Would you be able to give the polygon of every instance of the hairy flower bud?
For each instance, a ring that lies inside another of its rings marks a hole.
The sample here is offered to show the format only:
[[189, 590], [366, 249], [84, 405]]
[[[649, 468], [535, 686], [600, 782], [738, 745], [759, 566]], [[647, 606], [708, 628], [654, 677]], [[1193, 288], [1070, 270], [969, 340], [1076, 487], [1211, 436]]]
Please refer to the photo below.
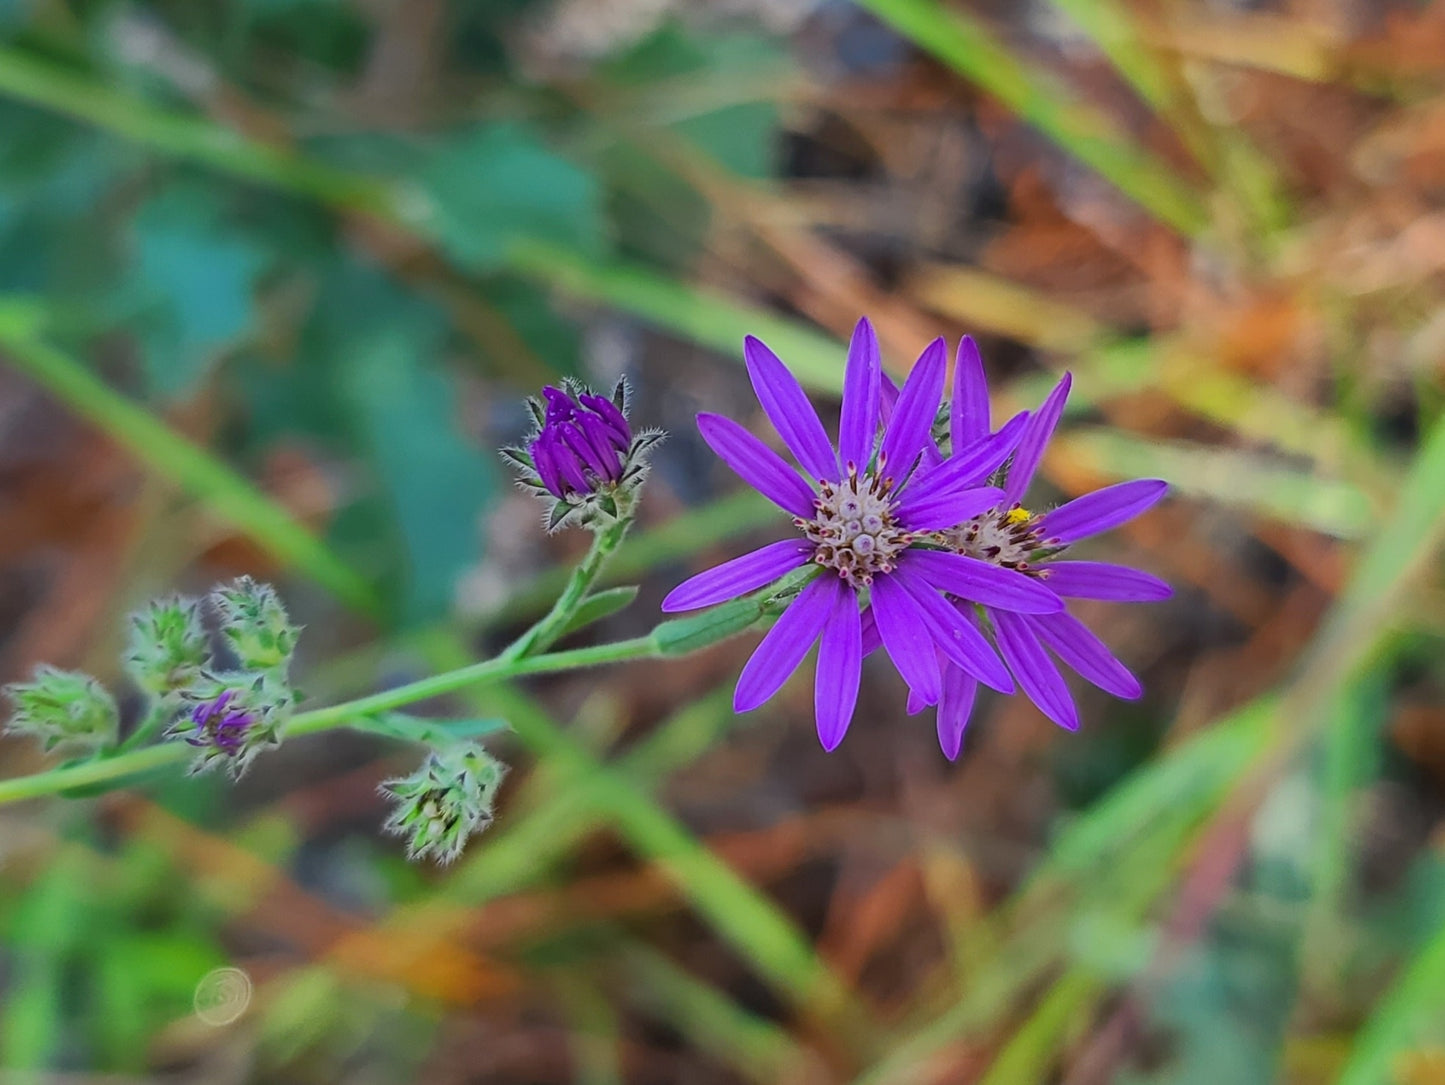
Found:
[[414, 860], [429, 856], [446, 865], [457, 859], [470, 837], [488, 828], [493, 818], [493, 801], [507, 768], [476, 743], [464, 743], [433, 751], [417, 771], [403, 778], [384, 781], [379, 790], [395, 801], [395, 809], [382, 828], [391, 834], [407, 838], [407, 858]]
[[260, 751], [278, 746], [294, 705], [294, 694], [276, 672], [247, 672], [214, 674], [207, 672], [183, 695], [190, 706], [170, 727], [166, 736], [183, 739], [199, 751], [189, 770], [195, 774], [225, 763], [233, 778], [240, 778]]
[[211, 659], [209, 643], [201, 617], [199, 600], [173, 596], [153, 601], [131, 617], [126, 668], [145, 693], [161, 696], [184, 689], [195, 681]]
[[663, 436], [656, 430], [634, 435], [626, 416], [627, 396], [625, 383], [619, 382], [610, 399], [569, 384], [565, 390], [550, 386], [543, 389], [542, 400], [527, 401], [538, 427], [524, 448], [503, 449], [503, 454], [519, 471], [522, 484], [549, 503], [548, 530], [555, 530], [572, 521], [591, 527], [613, 521], [629, 509], [646, 474], [646, 454]]
[[244, 576], [229, 584], [219, 586], [212, 591], [211, 600], [220, 618], [221, 630], [244, 669], [255, 671], [279, 670], [284, 673], [290, 662], [300, 630], [291, 624], [274, 588]]
[[95, 678], [80, 672], [65, 671], [46, 665], [39, 665], [31, 682], [13, 684], [5, 688], [15, 705], [15, 711], [6, 728], [8, 732], [30, 734], [40, 739], [46, 752], [61, 744], [95, 748], [112, 744], [117, 735], [119, 716], [114, 699]]

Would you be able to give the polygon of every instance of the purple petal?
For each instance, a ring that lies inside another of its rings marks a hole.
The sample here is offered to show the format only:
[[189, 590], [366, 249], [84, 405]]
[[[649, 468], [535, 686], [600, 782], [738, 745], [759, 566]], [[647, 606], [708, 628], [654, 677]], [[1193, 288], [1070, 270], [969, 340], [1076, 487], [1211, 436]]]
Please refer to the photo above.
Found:
[[916, 604], [927, 631], [940, 651], [952, 662], [988, 685], [1004, 693], [1014, 693], [1014, 684], [1005, 668], [987, 641], [963, 611], [951, 605], [915, 570], [901, 566], [890, 577], [906, 590]]
[[555, 496], [561, 497], [565, 494], [559, 467], [556, 461], [551, 439], [539, 437], [531, 442], [528, 449], [535, 468], [544, 487]]
[[881, 370], [879, 424], [886, 428], [891, 419], [900, 395], [900, 389], [889, 373]]
[[745, 362], [758, 400], [785, 444], [803, 468], [815, 479], [836, 481], [839, 477], [835, 453], [818, 416], [799, 383], [778, 357], [759, 339], [747, 335], [744, 345]]
[[1101, 689], [1125, 700], [1134, 700], [1142, 695], [1142, 686], [1138, 680], [1082, 622], [1066, 612], [1026, 619], [1041, 641], [1063, 661], [1085, 679]]
[[861, 620], [856, 593], [840, 580], [832, 579], [829, 583], [833, 608], [823, 627], [815, 678], [815, 710], [818, 735], [824, 750], [832, 752], [842, 740], [851, 721], [859, 692], [863, 653]]
[[830, 581], [823, 579], [810, 582], [766, 634], [742, 670], [735, 689], [734, 710], [739, 713], [752, 710], [771, 698], [793, 673], [819, 636], [833, 603]]
[[931, 487], [918, 487], [919, 493], [914, 495], [910, 486], [908, 495], [895, 511], [899, 521], [907, 531], [920, 532], [950, 529], [997, 505], [1002, 497], [1002, 491], [995, 487], [982, 487], [958, 490], [936, 490]]
[[1066, 372], [1036, 413], [1031, 417], [1028, 427], [1021, 440], [1008, 474], [1005, 487], [1006, 498], [1011, 503], [1020, 500], [1030, 485], [1046, 447], [1060, 419], [1071, 385], [1071, 374]]
[[1147, 573], [1127, 567], [1103, 562], [1073, 561], [1056, 561], [1042, 566], [1042, 573], [1049, 588], [1061, 596], [1121, 602], [1137, 602], [1160, 601], [1171, 597], [1174, 591], [1169, 584]]
[[1142, 479], [1117, 484], [1083, 495], [1048, 513], [1043, 517], [1040, 527], [1046, 540], [1070, 543], [1112, 529], [1143, 513], [1165, 496], [1168, 486], [1163, 480]]
[[882, 641], [877, 628], [871, 607], [864, 610], [861, 617], [862, 627], [862, 650], [865, 658], [882, 646]]
[[674, 588], [663, 601], [661, 608], [665, 613], [692, 610], [729, 600], [770, 584], [807, 561], [811, 545], [800, 539], [791, 539], [770, 544], [696, 575]]
[[1077, 709], [1061, 676], [1024, 618], [1007, 612], [990, 610], [999, 648], [1022, 689], [1047, 717], [1068, 730], [1077, 730], [1079, 726]]
[[1029, 417], [1028, 412], [1021, 412], [1004, 425], [997, 433], [960, 449], [935, 468], [911, 483], [910, 488], [923, 486], [953, 489], [962, 486], [974, 486], [982, 483], [998, 469], [1013, 451], [1022, 436]]
[[937, 650], [933, 638], [928, 634], [926, 617], [908, 592], [889, 575], [876, 576], [872, 585], [872, 607], [879, 633], [891, 659], [909, 687], [927, 704], [935, 704], [941, 692], [941, 680]]
[[558, 431], [564, 445], [599, 479], [609, 478], [609, 470], [607, 462], [584, 433], [580, 427], [574, 423], [559, 425]]
[[626, 446], [621, 450], [617, 449], [612, 440], [612, 433], [607, 422], [595, 414], [588, 413], [579, 415], [577, 422], [589, 442], [596, 450], [603, 464], [602, 476], [616, 482], [622, 474], [622, 461], [618, 451], [626, 452]]
[[784, 460], [736, 422], [716, 414], [702, 413], [697, 416], [698, 429], [711, 449], [741, 478], [782, 508], [796, 516], [810, 519], [814, 514], [814, 492]]
[[906, 709], [906, 714], [910, 716], [917, 715], [929, 706], [916, 691], [909, 689], [907, 694]]
[[848, 354], [841, 413], [839, 443], [839, 465], [845, 469], [848, 463], [855, 463], [861, 472], [871, 461], [879, 414], [881, 367], [879, 346], [872, 324], [864, 317], [855, 328]]
[[937, 736], [941, 749], [949, 760], [956, 760], [960, 753], [963, 735], [974, 705], [978, 685], [974, 678], [957, 667], [945, 667], [943, 674], [942, 691], [936, 715]]
[[882, 451], [887, 467], [886, 473], [900, 479], [909, 474], [928, 441], [941, 399], [946, 365], [946, 348], [944, 340], [940, 338], [929, 344], [916, 362], [905, 383], [883, 439]]
[[610, 439], [618, 451], [626, 451], [632, 441], [631, 428], [621, 410], [608, 398], [593, 394], [584, 394], [579, 397], [579, 401], [597, 415], [605, 424]]
[[957, 350], [950, 408], [950, 432], [953, 450], [958, 450], [987, 436], [990, 429], [990, 407], [987, 382], [979, 350], [972, 336], [964, 335]]
[[907, 560], [918, 568], [934, 587], [963, 599], [1022, 613], [1053, 613], [1063, 609], [1062, 600], [1039, 582], [1021, 573], [977, 559], [945, 551], [909, 550]]

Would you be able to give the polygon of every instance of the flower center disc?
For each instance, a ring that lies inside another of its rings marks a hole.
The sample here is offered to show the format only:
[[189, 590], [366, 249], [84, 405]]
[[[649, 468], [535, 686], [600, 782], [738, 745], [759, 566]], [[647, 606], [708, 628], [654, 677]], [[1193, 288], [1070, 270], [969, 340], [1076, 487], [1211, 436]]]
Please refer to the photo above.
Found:
[[871, 474], [861, 477], [852, 467], [842, 482], [821, 482], [815, 503], [816, 513], [812, 520], [796, 519], [795, 523], [815, 547], [813, 562], [836, 571], [843, 580], [860, 585], [870, 584], [874, 574], [892, 572], [897, 555], [912, 542], [912, 537], [899, 526], [892, 512], [892, 480], [880, 480]]
[[1039, 523], [1040, 518], [1018, 504], [1008, 508], [995, 508], [974, 518], [943, 534], [947, 545], [958, 553], [1022, 572], [1031, 572], [1030, 561], [1042, 545]]

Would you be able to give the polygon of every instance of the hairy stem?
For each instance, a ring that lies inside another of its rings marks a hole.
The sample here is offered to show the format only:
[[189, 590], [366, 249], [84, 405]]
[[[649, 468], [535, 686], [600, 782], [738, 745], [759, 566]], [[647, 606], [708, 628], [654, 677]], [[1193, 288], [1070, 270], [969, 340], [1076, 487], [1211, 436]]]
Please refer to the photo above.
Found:
[[607, 560], [621, 543], [632, 523], [632, 515], [625, 513], [604, 529], [595, 533], [588, 553], [573, 571], [564, 589], [548, 613], [538, 621], [501, 653], [500, 660], [515, 660], [544, 651], [559, 638], [601, 572]]

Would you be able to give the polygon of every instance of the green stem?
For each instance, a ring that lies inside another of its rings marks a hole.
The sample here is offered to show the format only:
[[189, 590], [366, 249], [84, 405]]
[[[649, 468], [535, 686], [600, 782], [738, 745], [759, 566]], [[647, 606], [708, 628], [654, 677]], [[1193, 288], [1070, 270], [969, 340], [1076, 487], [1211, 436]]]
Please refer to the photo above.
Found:
[[[500, 656], [354, 700], [297, 714], [285, 729], [287, 737], [311, 734], [357, 724], [360, 720], [472, 686], [494, 683], [531, 674], [550, 673], [647, 658], [668, 658], [690, 653], [738, 633], [764, 614], [777, 589], [686, 619], [664, 622], [645, 637], [522, 658]], [[128, 777], [185, 759], [192, 751], [184, 742], [167, 742], [84, 763], [0, 782], [0, 805]], [[733, 621], [717, 622], [714, 614], [734, 614]]]
[[564, 589], [548, 613], [538, 621], [501, 653], [500, 660], [516, 660], [546, 649], [561, 636], [600, 573], [608, 558], [616, 551], [633, 522], [630, 510], [623, 510], [617, 519], [604, 529], [594, 533], [591, 546], [586, 556], [574, 569]]
[[170, 694], [160, 697], [155, 705], [129, 736], [112, 752], [110, 756], [120, 756], [145, 745], [168, 721], [179, 708]]

